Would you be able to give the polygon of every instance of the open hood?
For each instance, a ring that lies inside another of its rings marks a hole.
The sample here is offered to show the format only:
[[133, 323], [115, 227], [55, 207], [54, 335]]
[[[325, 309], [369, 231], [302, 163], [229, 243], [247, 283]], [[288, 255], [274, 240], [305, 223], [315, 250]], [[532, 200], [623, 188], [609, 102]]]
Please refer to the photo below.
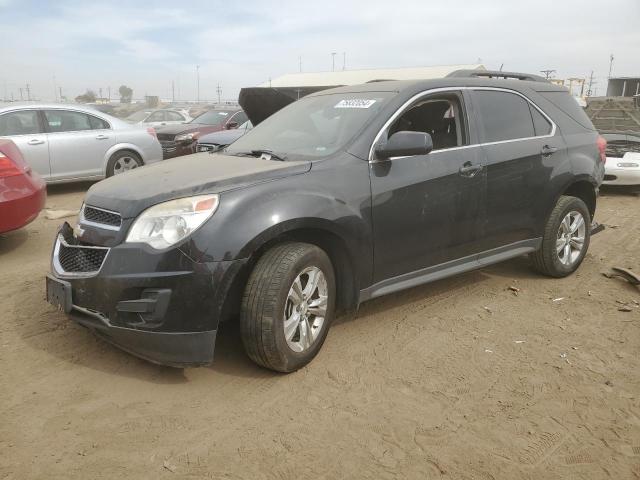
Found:
[[329, 86], [293, 87], [280, 87], [276, 88], [266, 87], [254, 87], [241, 89], [239, 97], [239, 104], [248, 116], [254, 126], [258, 125], [262, 121], [289, 104], [305, 96], [315, 92], [337, 87], [334, 85]]

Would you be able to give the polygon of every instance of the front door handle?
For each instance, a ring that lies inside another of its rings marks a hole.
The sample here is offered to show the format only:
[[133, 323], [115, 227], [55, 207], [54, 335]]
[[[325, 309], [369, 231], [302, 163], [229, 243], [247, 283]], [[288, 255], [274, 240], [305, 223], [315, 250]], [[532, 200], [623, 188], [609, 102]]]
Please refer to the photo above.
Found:
[[542, 148], [541, 152], [542, 156], [547, 157], [553, 155], [558, 149], [557, 147], [553, 147], [548, 145], [544, 145]]
[[44, 140], [38, 139], [32, 139], [27, 142], [29, 146], [30, 145], [37, 145], [45, 143]]
[[463, 176], [471, 178], [474, 177], [477, 173], [483, 169], [483, 165], [474, 164], [476, 165], [469, 163], [471, 162], [467, 162], [459, 169], [459, 173], [462, 177]]
[[98, 140], [104, 140], [110, 138], [107, 135], [101, 134], [94, 137]]

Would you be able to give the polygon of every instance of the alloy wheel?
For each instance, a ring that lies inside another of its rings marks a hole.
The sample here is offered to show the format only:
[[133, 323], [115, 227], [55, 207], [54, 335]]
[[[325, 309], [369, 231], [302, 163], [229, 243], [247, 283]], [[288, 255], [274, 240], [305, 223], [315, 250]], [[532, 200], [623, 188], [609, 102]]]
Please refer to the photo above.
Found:
[[562, 264], [569, 266], [578, 260], [584, 247], [586, 228], [586, 223], [582, 213], [575, 211], [570, 211], [563, 219], [558, 230], [556, 245], [556, 251], [559, 259]]
[[321, 333], [325, 320], [327, 308], [327, 301], [328, 289], [326, 279], [323, 272], [318, 268], [313, 266], [305, 269], [298, 274], [289, 290], [285, 304], [283, 328], [286, 341], [290, 349], [300, 353], [310, 348]]

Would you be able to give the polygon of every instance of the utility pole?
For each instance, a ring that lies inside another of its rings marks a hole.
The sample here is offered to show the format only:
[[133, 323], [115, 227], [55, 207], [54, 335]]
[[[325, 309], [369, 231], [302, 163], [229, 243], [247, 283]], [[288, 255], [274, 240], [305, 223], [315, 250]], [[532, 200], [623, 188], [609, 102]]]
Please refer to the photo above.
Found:
[[101, 99], [103, 98], [102, 91], [102, 87], [100, 87], [99, 90], [99, 98]]
[[331, 53], [332, 57], [332, 71], [335, 71], [335, 60], [336, 52], [333, 52]]
[[554, 72], [555, 74], [557, 70], [553, 69], [549, 69], [545, 70], [541, 70], [539, 71], [545, 75], [545, 79], [549, 80]]
[[62, 90], [60, 86], [59, 89], [59, 93], [60, 95], [59, 96], [61, 102], [63, 98]]
[[198, 65], [196, 66], [197, 82], [197, 102], [201, 101], [200, 100], [200, 85], [199, 70], [200, 66]]
[[221, 100], [221, 96], [222, 90], [219, 84], [218, 82], [216, 90], [218, 99], [218, 104], [220, 104]]
[[55, 73], [53, 76], [53, 80], [54, 98], [55, 102], [59, 101], [58, 100], [57, 93], [56, 80]]
[[302, 56], [299, 56], [299, 72], [302, 73]]
[[172, 102], [175, 103], [175, 83], [172, 79]]
[[593, 85], [598, 82], [594, 81], [594, 73], [592, 69], [589, 79], [589, 80], [587, 92], [587, 97], [591, 97], [593, 93]]
[[108, 90], [108, 101], [110, 104], [111, 100], [111, 88], [109, 85]]
[[30, 93], [30, 87], [28, 83], [26, 85], [27, 100], [29, 101], [31, 100]]
[[346, 68], [346, 52], [343, 52], [343, 63], [342, 70], [344, 71]]
[[608, 79], [610, 79], [611, 78], [612, 70], [614, 60], [614, 56], [612, 53], [610, 56], [610, 64], [609, 68]]
[[20, 100], [23, 101], [23, 89], [21, 88], [19, 88], [20, 94]]

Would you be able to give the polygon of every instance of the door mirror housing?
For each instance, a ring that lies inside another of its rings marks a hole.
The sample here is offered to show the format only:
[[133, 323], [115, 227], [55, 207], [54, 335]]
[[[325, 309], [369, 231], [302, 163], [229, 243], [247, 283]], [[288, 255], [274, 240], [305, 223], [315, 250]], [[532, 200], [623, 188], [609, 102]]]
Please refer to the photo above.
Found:
[[234, 129], [238, 127], [238, 123], [234, 121], [231, 121], [226, 124], [226, 129]]
[[406, 131], [399, 131], [390, 136], [387, 142], [376, 147], [375, 154], [378, 159], [387, 159], [393, 157], [411, 156], [420, 155], [425, 155], [429, 153], [433, 150], [433, 142], [430, 134], [424, 132]]

